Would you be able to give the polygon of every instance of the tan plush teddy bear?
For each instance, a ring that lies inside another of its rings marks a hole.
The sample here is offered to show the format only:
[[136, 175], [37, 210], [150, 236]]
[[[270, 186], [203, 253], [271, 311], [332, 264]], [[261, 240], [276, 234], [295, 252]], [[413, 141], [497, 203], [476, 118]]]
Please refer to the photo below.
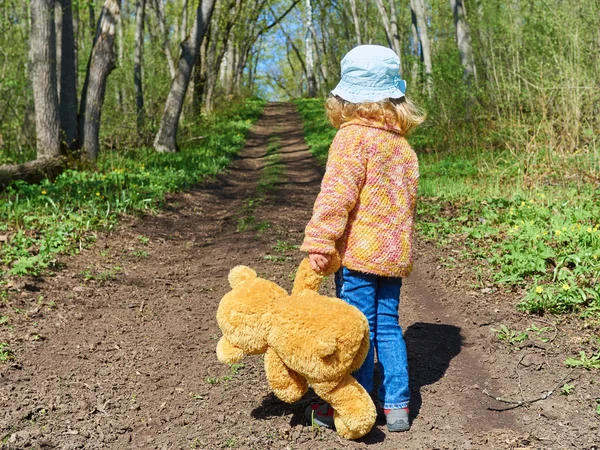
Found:
[[265, 354], [265, 369], [268, 382], [277, 397], [289, 403], [299, 400], [306, 392], [309, 384], [317, 394], [334, 408], [334, 422], [339, 435], [348, 439], [358, 439], [370, 431], [376, 419], [376, 412], [374, 404], [368, 393], [350, 374], [361, 366], [369, 350], [369, 327], [365, 316], [356, 308], [339, 299], [322, 296], [317, 292], [324, 276], [332, 274], [341, 264], [336, 256], [325, 272], [319, 275], [311, 269], [308, 258], [303, 260], [298, 270], [291, 295], [274, 283], [258, 277], [254, 270], [245, 266], [237, 266], [230, 271], [229, 280], [232, 290], [222, 298], [217, 313], [217, 320], [223, 334], [217, 346], [217, 356], [219, 361], [230, 364], [239, 361], [246, 354]]

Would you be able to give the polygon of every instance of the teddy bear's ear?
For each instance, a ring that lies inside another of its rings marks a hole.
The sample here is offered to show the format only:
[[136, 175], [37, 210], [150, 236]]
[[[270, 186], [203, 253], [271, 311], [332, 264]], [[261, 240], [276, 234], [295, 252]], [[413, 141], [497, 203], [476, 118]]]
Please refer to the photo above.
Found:
[[258, 276], [255, 271], [249, 267], [241, 265], [233, 268], [230, 272], [228, 278], [231, 287], [234, 288], [242, 282], [254, 279]]

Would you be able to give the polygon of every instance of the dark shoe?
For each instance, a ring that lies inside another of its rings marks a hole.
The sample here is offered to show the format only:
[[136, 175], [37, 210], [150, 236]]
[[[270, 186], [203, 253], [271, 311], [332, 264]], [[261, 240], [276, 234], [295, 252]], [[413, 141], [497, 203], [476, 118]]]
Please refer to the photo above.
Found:
[[312, 426], [316, 425], [320, 427], [330, 428], [334, 428], [334, 422], [333, 418], [334, 410], [329, 404], [325, 403], [320, 405], [318, 404], [312, 404], [308, 406], [305, 410], [305, 416], [308, 421]]

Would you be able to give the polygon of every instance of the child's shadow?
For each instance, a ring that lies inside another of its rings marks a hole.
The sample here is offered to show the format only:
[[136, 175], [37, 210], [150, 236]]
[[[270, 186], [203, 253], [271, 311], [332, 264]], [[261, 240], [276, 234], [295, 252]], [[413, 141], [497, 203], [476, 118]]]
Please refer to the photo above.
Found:
[[422, 404], [421, 387], [433, 384], [442, 378], [449, 366], [451, 360], [460, 353], [462, 344], [461, 328], [452, 325], [417, 322], [409, 326], [404, 333], [404, 337], [407, 347], [411, 396], [409, 407], [410, 411], [411, 421], [418, 416]]

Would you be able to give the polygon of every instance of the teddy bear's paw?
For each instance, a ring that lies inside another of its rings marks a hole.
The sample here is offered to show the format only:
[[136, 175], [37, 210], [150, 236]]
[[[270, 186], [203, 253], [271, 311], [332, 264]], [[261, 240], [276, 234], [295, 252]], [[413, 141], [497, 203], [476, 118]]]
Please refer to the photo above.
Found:
[[218, 342], [216, 351], [217, 355], [217, 359], [222, 363], [231, 364], [238, 362], [244, 357], [244, 353], [242, 349], [234, 346], [223, 336]]
[[375, 417], [360, 416], [356, 417], [348, 417], [342, 418], [336, 410], [334, 413], [334, 422], [336, 430], [341, 437], [346, 439], [353, 440], [358, 439], [366, 435], [372, 428], [375, 422]]
[[257, 276], [256, 272], [252, 268], [245, 266], [241, 265], [233, 268], [230, 272], [228, 278], [231, 287], [234, 288], [244, 281], [248, 281], [256, 278]]

